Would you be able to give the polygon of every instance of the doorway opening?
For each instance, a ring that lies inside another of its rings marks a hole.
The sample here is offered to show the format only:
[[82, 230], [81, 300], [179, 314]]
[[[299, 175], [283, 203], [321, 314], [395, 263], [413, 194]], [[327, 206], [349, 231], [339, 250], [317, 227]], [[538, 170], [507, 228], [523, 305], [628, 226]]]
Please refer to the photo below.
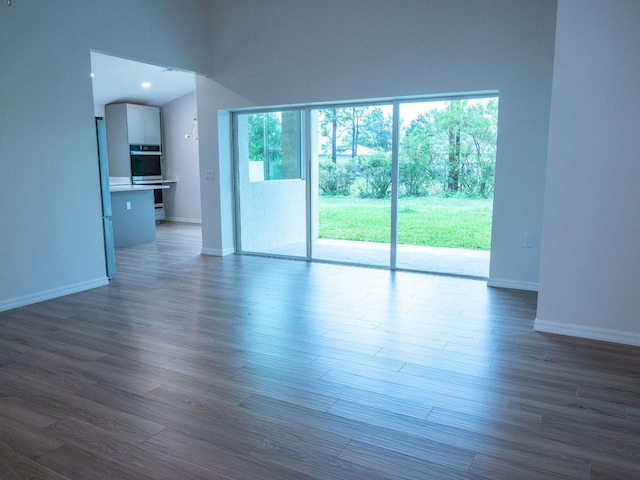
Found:
[[[108, 277], [113, 270], [115, 249], [126, 245], [155, 239], [155, 226], [161, 221], [201, 224], [200, 179], [197, 121], [196, 73], [139, 62], [90, 50], [92, 84], [101, 172], [101, 184], [105, 237], [105, 250]], [[135, 200], [127, 197], [134, 193], [121, 192], [134, 183], [154, 184], [153, 200], [148, 202], [138, 195]], [[121, 116], [113, 115], [112, 131], [118, 134], [118, 141], [108, 146], [107, 123], [107, 111], [115, 103], [123, 107]], [[136, 167], [143, 166], [144, 175], [154, 174], [154, 180], [140, 179], [134, 180]], [[113, 206], [111, 193], [115, 191], [119, 192]], [[147, 170], [151, 165], [153, 172]]]
[[[497, 138], [498, 96], [494, 95], [417, 99], [361, 104], [316, 106], [284, 111], [243, 112], [234, 114], [236, 180], [237, 252], [276, 255], [306, 259], [484, 278], [488, 278]], [[289, 176], [273, 176], [269, 172], [274, 162], [289, 166]]]

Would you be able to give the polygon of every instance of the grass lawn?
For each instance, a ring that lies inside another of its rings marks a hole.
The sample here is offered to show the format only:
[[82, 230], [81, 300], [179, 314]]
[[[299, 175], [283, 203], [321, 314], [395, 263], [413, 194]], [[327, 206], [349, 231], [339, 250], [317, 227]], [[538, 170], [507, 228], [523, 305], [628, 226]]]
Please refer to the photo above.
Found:
[[[492, 200], [427, 197], [422, 198], [400, 198], [398, 209], [398, 243], [425, 246], [445, 247], [482, 250], [490, 250], [490, 244], [492, 213]], [[344, 197], [319, 196], [319, 213], [320, 238], [388, 243], [390, 239], [390, 199], [362, 199], [354, 196]]]

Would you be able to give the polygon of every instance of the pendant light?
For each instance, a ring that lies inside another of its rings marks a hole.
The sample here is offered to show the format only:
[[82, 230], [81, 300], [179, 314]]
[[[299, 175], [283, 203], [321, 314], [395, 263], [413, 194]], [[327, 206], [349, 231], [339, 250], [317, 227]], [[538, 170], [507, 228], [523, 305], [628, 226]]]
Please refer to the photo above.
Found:
[[199, 138], [197, 130], [197, 115], [193, 117], [193, 121], [190, 132], [184, 136], [187, 139], [199, 140]]

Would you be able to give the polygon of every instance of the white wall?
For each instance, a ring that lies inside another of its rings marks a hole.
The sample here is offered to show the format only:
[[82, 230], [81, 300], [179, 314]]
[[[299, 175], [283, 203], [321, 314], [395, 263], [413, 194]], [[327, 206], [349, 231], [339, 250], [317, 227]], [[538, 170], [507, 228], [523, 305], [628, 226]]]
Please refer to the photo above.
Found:
[[206, 0], [140, 0], [133, 2], [122, 0], [37, 0], [33, 1], [14, 1], [10, 8], [5, 1], [0, 7], [0, 167], [0, 309], [6, 309], [106, 283], [96, 142], [90, 69], [90, 49], [150, 63], [206, 73], [211, 71], [210, 2]]
[[[213, 0], [213, 32], [214, 76], [203, 82], [202, 88], [215, 93], [198, 105], [212, 112], [251, 105], [280, 105], [342, 100], [496, 90], [500, 92], [499, 132], [491, 271], [491, 284], [532, 289], [537, 289], [553, 56], [556, 4], [555, 0], [453, 0], [445, 1], [405, 0], [398, 2], [379, 0], [328, 0], [321, 2], [237, 0]], [[203, 251], [219, 253], [231, 244], [231, 223], [225, 221], [233, 211], [223, 208], [221, 217], [204, 207], [205, 203], [220, 205], [231, 185], [224, 172], [230, 170], [229, 136], [226, 131], [205, 146], [201, 145], [201, 169], [223, 169], [214, 185], [203, 180]], [[522, 248], [522, 238], [528, 232], [534, 236], [534, 249]], [[215, 118], [211, 125], [214, 130], [225, 127]], [[227, 149], [220, 154], [218, 147]]]
[[201, 223], [200, 178], [199, 163], [198, 140], [184, 138], [190, 133], [197, 110], [197, 105], [195, 93], [195, 76], [194, 78], [194, 92], [186, 95], [162, 106], [164, 139], [164, 156], [165, 160], [163, 174], [166, 179], [177, 180], [177, 183], [172, 183], [169, 190], [164, 190], [164, 200], [165, 216], [167, 220], [195, 223]]
[[[226, 108], [230, 105], [239, 106], [248, 106], [250, 102], [214, 81], [210, 78], [198, 75], [196, 79], [196, 94], [198, 109], [199, 142], [202, 218], [202, 253], [212, 255], [226, 255], [234, 252], [234, 230], [233, 177], [231, 139], [231, 117], [228, 111], [217, 108]], [[206, 175], [209, 171], [213, 175]]]
[[640, 267], [638, 246], [640, 237], [640, 94], [640, 3], [636, 0], [619, 0], [604, 2], [597, 0], [560, 0], [558, 14], [549, 149], [538, 310], [535, 326], [537, 330], [640, 345]]

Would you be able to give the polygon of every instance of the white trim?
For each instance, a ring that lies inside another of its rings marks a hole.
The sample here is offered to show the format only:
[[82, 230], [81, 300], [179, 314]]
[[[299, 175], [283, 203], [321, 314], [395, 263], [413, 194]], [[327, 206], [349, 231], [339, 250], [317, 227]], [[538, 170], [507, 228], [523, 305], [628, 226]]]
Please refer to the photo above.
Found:
[[487, 282], [487, 286], [494, 287], [511, 289], [531, 291], [537, 292], [539, 288], [538, 282], [515, 281], [515, 280], [493, 278], [489, 278]]
[[0, 302], [0, 312], [60, 297], [103, 286], [108, 285], [109, 281], [107, 277], [104, 277], [99, 279], [44, 291], [36, 293], [3, 301]]
[[318, 102], [272, 105], [259, 107], [253, 106], [239, 108], [235, 108], [227, 110], [233, 114], [237, 113], [241, 114], [250, 113], [266, 113], [274, 111], [300, 110], [307, 108], [315, 109], [346, 108], [364, 106], [388, 105], [396, 101], [402, 103], [411, 103], [435, 101], [446, 101], [482, 98], [499, 96], [500, 91], [496, 89], [492, 90], [481, 90], [465, 92], [455, 92], [401, 96], [391, 97], [384, 97], [364, 98], [340, 101], [327, 102], [325, 101]]
[[201, 248], [201, 255], [214, 256], [219, 256], [219, 257], [228, 255], [233, 254], [235, 253], [235, 249], [233, 247], [229, 248], [221, 249]]
[[595, 340], [637, 346], [640, 346], [640, 333], [618, 330], [594, 327], [542, 320], [537, 317], [534, 323], [534, 330], [540, 332]]
[[201, 219], [197, 218], [172, 217], [165, 217], [165, 221], [184, 223], [196, 224], [200, 224], [202, 223]]
[[398, 101], [394, 101], [392, 105], [392, 146], [391, 158], [392, 162], [391, 181], [391, 220], [390, 227], [391, 231], [390, 242], [390, 247], [389, 268], [394, 271], [397, 269], [398, 226], [398, 217], [399, 177], [400, 172], [399, 161], [400, 129], [400, 105]]

